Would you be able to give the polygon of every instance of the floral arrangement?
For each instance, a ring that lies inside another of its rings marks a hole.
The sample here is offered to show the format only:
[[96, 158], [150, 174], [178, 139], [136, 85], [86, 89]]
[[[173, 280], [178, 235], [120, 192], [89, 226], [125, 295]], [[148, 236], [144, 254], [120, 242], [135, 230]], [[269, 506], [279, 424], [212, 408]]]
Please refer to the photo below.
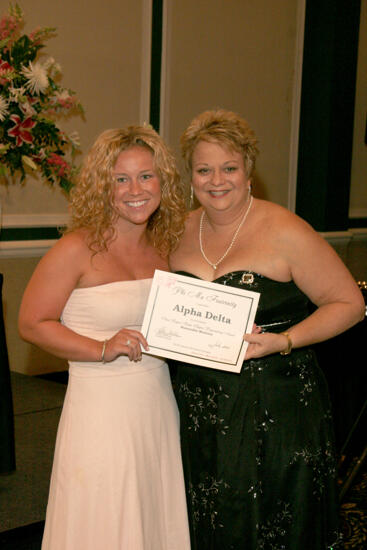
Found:
[[56, 183], [66, 191], [70, 191], [77, 169], [74, 163], [74, 157], [80, 146], [79, 138], [76, 132], [68, 135], [57, 126], [55, 119], [78, 112], [83, 113], [82, 108], [73, 91], [61, 87], [57, 82], [60, 78], [61, 69], [52, 57], [40, 58], [38, 53], [44, 46], [43, 42], [55, 33], [55, 28], [39, 28], [27, 35], [21, 33], [24, 23], [22, 11], [17, 4], [9, 7], [8, 14], [3, 16], [0, 21], [0, 179], [8, 183], [10, 177], [13, 182], [20, 176], [20, 181], [24, 180], [27, 172], [39, 173], [52, 185]]

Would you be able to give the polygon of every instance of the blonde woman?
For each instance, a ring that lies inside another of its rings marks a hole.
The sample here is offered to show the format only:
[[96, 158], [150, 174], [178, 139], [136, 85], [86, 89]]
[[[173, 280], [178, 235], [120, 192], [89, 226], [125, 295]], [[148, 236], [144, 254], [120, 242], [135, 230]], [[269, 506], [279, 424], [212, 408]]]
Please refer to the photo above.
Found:
[[79, 180], [71, 195], [71, 225], [66, 233], [40, 262], [24, 294], [19, 316], [19, 327], [22, 337], [53, 354], [69, 360], [69, 382], [58, 432], [42, 550], [145, 550], [152, 549], [189, 550], [189, 540], [179, 440], [178, 415], [166, 363], [158, 357], [142, 355], [141, 347], [147, 349], [147, 342], [139, 331], [155, 268], [168, 270], [167, 256], [175, 247], [182, 231], [183, 213], [183, 197], [173, 158], [159, 136], [151, 128], [132, 126], [103, 132], [89, 151]]
[[[254, 198], [251, 192], [251, 180], [258, 151], [256, 137], [246, 121], [233, 112], [219, 110], [204, 112], [193, 120], [183, 134], [181, 143], [193, 192], [201, 206], [189, 214], [182, 241], [169, 260], [173, 271], [221, 284], [261, 292], [256, 322], [263, 332], [245, 336], [249, 346], [240, 375], [217, 370], [178, 364], [176, 386], [181, 419], [181, 434], [192, 537], [191, 543], [194, 550], [324, 550], [337, 547], [339, 538], [337, 516], [336, 477], [329, 401], [325, 381], [309, 346], [342, 332], [363, 318], [364, 302], [357, 285], [335, 252], [308, 224], [281, 206]], [[317, 306], [313, 315], [309, 314], [308, 299]]]

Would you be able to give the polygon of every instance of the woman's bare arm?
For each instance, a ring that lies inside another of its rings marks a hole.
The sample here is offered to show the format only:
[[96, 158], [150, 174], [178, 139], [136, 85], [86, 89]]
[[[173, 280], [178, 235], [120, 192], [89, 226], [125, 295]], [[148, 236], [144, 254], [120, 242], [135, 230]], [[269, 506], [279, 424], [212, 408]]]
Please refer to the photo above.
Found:
[[[25, 291], [20, 308], [18, 325], [20, 334], [22, 338], [59, 357], [76, 361], [101, 361], [103, 342], [92, 339], [78, 334], [61, 324], [60, 317], [66, 303], [72, 291], [76, 288], [86, 266], [90, 259], [90, 252], [86, 245], [82, 236], [74, 233], [62, 237], [56, 244], [40, 261]], [[144, 338], [139, 332], [123, 329], [108, 341], [104, 355], [106, 361], [114, 360], [119, 354], [127, 354], [132, 361], [141, 357], [140, 343], [146, 348], [146, 342]], [[131, 341], [133, 345], [126, 346], [127, 339]]]
[[[335, 336], [346, 330], [364, 318], [365, 308], [363, 297], [356, 283], [348, 270], [334, 250], [307, 224], [292, 214], [286, 217], [287, 227], [279, 227], [280, 235], [279, 253], [289, 266], [290, 273], [292, 278], [300, 290], [304, 292], [317, 307], [314, 313], [287, 331], [291, 338], [293, 347], [297, 348], [316, 343]], [[262, 334], [245, 335], [245, 340], [251, 344], [247, 351], [246, 358], [259, 357], [284, 350], [287, 346], [287, 338], [280, 334], [266, 333]]]

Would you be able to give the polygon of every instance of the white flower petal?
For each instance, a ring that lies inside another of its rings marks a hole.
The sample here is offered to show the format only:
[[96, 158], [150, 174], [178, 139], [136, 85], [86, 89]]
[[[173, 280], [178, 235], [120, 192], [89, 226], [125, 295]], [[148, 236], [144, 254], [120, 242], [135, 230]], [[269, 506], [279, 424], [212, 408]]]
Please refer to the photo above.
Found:
[[22, 155], [22, 160], [23, 164], [24, 164], [30, 167], [31, 169], [36, 170], [38, 169], [38, 167], [31, 158], [25, 155]]
[[30, 105], [28, 101], [26, 101], [22, 103], [19, 103], [19, 107], [23, 113], [26, 117], [31, 117], [35, 115], [36, 113], [35, 109]]
[[48, 79], [47, 72], [44, 67], [40, 62], [33, 63], [29, 61], [29, 67], [23, 67], [21, 72], [28, 80], [25, 86], [28, 89], [32, 92], [38, 95], [45, 92], [45, 91], [49, 85], [49, 81]]
[[67, 100], [70, 96], [69, 91], [65, 89], [64, 89], [60, 91], [56, 91], [55, 94], [56, 98], [62, 100]]
[[76, 148], [80, 147], [81, 144], [80, 137], [77, 131], [73, 131], [69, 136], [69, 138], [73, 146]]
[[25, 95], [26, 93], [26, 91], [24, 87], [14, 88], [12, 85], [9, 89], [9, 93], [11, 100], [19, 102]]
[[0, 95], [0, 121], [3, 121], [7, 115], [9, 111], [8, 110], [8, 103], [6, 99], [4, 99], [4, 97]]
[[45, 62], [44, 60], [43, 66], [45, 70], [47, 70], [55, 63], [55, 59], [53, 57], [49, 57]]

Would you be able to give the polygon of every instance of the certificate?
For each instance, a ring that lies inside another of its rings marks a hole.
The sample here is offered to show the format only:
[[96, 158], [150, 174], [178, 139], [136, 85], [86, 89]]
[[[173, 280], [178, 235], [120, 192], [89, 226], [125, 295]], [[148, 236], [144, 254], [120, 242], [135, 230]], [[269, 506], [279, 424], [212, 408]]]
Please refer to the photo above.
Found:
[[206, 367], [235, 372], [240, 372], [248, 344], [243, 339], [244, 333], [251, 333], [260, 295], [259, 293], [206, 281], [197, 278], [156, 270], [154, 276], [147, 304], [141, 332], [148, 341], [149, 349], [146, 353]]

